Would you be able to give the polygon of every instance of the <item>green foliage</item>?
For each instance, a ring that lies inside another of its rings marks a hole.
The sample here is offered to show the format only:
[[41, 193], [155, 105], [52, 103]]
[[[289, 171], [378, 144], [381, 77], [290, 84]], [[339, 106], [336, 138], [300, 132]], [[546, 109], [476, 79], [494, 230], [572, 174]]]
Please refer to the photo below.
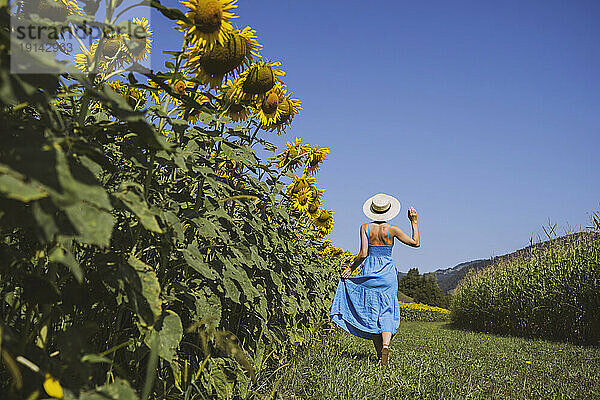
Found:
[[114, 383], [104, 385], [92, 391], [82, 393], [80, 399], [81, 400], [138, 400], [138, 397], [127, 381], [121, 379], [117, 379]]
[[414, 299], [408, 296], [401, 291], [398, 291], [398, 298], [399, 302], [410, 303], [414, 302]]
[[447, 308], [449, 303], [449, 296], [445, 295], [438, 285], [436, 279], [435, 274], [425, 274], [421, 276], [417, 268], [411, 268], [406, 275], [402, 276], [399, 280], [399, 291], [418, 302], [437, 307]]
[[510, 259], [504, 259], [481, 272], [468, 274], [455, 291], [451, 308], [453, 321], [458, 325], [480, 330], [598, 344], [600, 340], [600, 259], [600, 235], [595, 233], [568, 236], [532, 246]]
[[[134, 110], [107, 85], [99, 85], [84, 75], [14, 75], [9, 73], [8, 30], [3, 26], [0, 38], [0, 190], [0, 318], [2, 362], [0, 369], [0, 392], [3, 399], [27, 398], [36, 391], [43, 393], [42, 383], [45, 372], [57, 378], [68, 397], [84, 399], [185, 398], [255, 398], [257, 386], [269, 371], [285, 364], [287, 355], [308, 342], [328, 312], [336, 281], [338, 262], [336, 257], [323, 258], [318, 252], [323, 240], [291, 218], [280, 198], [284, 184], [276, 164], [257, 157], [275, 147], [256, 135], [260, 127], [256, 122], [241, 126], [230, 126], [207, 105], [196, 126], [169, 117], [155, 107], [142, 111]], [[164, 83], [164, 75], [139, 70], [147, 78]], [[238, 167], [224, 172], [223, 162], [236, 160]], [[165, 15], [180, 15], [155, 3]], [[1, 17], [6, 21], [7, 9], [3, 2]], [[182, 61], [176, 55], [175, 68]]]
[[594, 231], [598, 233], [600, 233], [600, 212], [598, 211], [594, 211], [591, 216], [590, 218], [591, 222], [591, 226], [589, 228]]

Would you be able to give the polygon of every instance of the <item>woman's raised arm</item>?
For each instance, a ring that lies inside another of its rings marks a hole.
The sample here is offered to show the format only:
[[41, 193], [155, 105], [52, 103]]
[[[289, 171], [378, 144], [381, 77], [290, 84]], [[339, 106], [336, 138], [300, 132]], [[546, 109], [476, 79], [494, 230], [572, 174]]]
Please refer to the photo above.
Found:
[[398, 238], [402, 242], [412, 247], [420, 247], [420, 242], [419, 233], [417, 223], [417, 212], [412, 206], [408, 210], [408, 217], [411, 222], [412, 230], [412, 237], [410, 237], [405, 233], [398, 227], [392, 225], [391, 231], [394, 237]]

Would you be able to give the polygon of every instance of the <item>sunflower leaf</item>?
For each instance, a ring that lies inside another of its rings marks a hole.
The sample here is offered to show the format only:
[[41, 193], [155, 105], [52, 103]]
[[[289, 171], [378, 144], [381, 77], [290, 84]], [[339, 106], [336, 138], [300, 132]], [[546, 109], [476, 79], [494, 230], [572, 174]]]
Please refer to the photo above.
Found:
[[214, 326], [218, 326], [220, 322], [222, 313], [222, 306], [219, 298], [209, 287], [205, 286], [195, 293], [196, 301], [196, 311], [198, 315], [198, 319], [207, 321]]
[[204, 261], [203, 257], [198, 249], [195, 245], [189, 245], [186, 250], [182, 250], [185, 259], [189, 266], [190, 266], [206, 278], [210, 280], [214, 280], [217, 276], [216, 272]]
[[157, 222], [155, 214], [151, 212], [144, 201], [132, 191], [128, 190], [124, 192], [113, 193], [113, 196], [118, 199], [130, 210], [135, 214], [142, 225], [148, 230], [157, 233], [164, 233]]
[[135, 392], [127, 381], [119, 378], [117, 378], [114, 383], [106, 384], [97, 388], [93, 392], [82, 393], [79, 400], [137, 400], [139, 399]]
[[144, 342], [151, 349], [152, 337], [156, 336], [158, 343], [158, 356], [167, 361], [172, 362], [183, 335], [183, 330], [180, 317], [174, 312], [168, 309], [166, 312], [162, 314], [155, 324], [153, 330], [145, 337]]
[[94, 244], [101, 246], [109, 246], [114, 222], [113, 216], [108, 212], [104, 211], [84, 202], [79, 202], [77, 204], [63, 208], [69, 219], [80, 235], [77, 239], [83, 243]]
[[183, 12], [175, 8], [169, 8], [162, 5], [159, 0], [150, 0], [150, 6], [156, 9], [166, 17], [172, 20], [179, 20], [183, 21], [187, 23], [193, 23]]
[[127, 263], [135, 273], [134, 277], [128, 274], [130, 286], [134, 290], [133, 298], [129, 298], [137, 312], [137, 314], [143, 324], [148, 325], [152, 325], [157, 317], [161, 314], [162, 304], [160, 297], [160, 285], [156, 274], [152, 268], [135, 257], [131, 255]]
[[238, 304], [240, 304], [240, 297], [241, 293], [240, 292], [233, 281], [230, 278], [226, 277], [224, 278], [223, 279], [223, 286], [225, 290], [225, 294], [227, 298], [229, 298], [233, 301]]
[[50, 251], [48, 259], [50, 262], [54, 262], [62, 264], [69, 268], [71, 272], [77, 280], [78, 282], [82, 282], [83, 274], [80, 266], [73, 255], [69, 250], [62, 246], [58, 246]]
[[43, 190], [40, 186], [29, 182], [25, 182], [22, 176], [6, 166], [0, 165], [0, 192], [9, 198], [27, 203], [31, 201], [40, 199], [48, 196], [47, 192]]

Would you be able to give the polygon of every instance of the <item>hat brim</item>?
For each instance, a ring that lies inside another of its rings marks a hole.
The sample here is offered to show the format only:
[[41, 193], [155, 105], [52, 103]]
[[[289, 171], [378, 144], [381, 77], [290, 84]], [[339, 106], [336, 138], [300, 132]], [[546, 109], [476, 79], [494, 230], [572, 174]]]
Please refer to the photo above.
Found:
[[366, 200], [363, 206], [363, 213], [370, 219], [374, 221], [388, 221], [392, 219], [397, 216], [401, 209], [401, 203], [395, 197], [388, 195], [384, 195], [389, 199], [390, 203], [390, 208], [386, 212], [382, 213], [376, 213], [371, 210], [371, 206], [372, 200], [375, 196], [373, 196]]

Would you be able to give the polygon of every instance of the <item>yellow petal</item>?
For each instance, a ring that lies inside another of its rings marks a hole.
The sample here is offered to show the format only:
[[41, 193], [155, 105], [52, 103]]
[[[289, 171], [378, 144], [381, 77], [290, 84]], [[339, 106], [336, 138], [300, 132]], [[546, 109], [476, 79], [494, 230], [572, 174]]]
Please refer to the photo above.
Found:
[[45, 390], [48, 395], [54, 398], [63, 398], [63, 390], [58, 380], [53, 377], [47, 372], [45, 375], [45, 380], [43, 386]]

